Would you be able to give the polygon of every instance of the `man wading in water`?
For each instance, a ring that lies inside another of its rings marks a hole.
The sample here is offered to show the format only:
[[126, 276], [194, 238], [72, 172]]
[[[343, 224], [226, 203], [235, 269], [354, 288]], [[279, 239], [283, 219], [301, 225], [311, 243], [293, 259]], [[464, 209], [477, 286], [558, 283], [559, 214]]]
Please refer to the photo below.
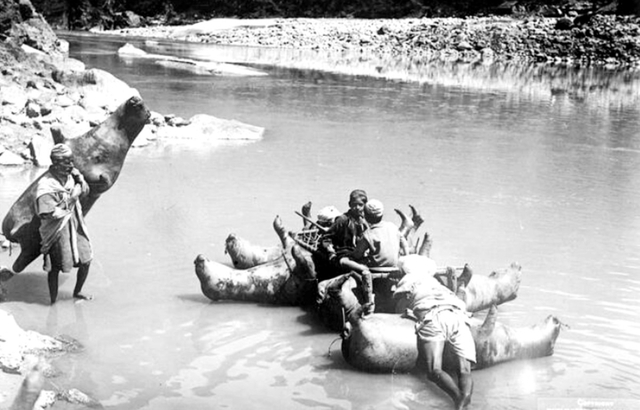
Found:
[[[465, 303], [435, 278], [427, 273], [421, 272], [419, 266], [414, 266], [406, 260], [401, 263], [401, 269], [405, 274], [394, 291], [394, 298], [407, 298], [413, 318], [417, 321], [416, 328], [418, 354], [417, 365], [426, 367], [428, 379], [434, 383], [450, 396], [458, 410], [466, 408], [470, 402], [473, 388], [473, 383], [471, 373], [471, 362], [476, 363], [476, 353], [474, 340], [469, 326]], [[450, 344], [458, 360], [455, 364], [457, 381], [443, 369], [443, 354], [446, 341]]]
[[73, 298], [84, 299], [93, 299], [88, 295], [83, 295], [81, 291], [89, 272], [90, 263], [92, 259], [92, 250], [83, 216], [80, 198], [89, 194], [89, 187], [78, 170], [74, 168], [71, 149], [66, 144], [56, 144], [53, 148], [50, 156], [52, 163], [49, 169], [39, 181], [37, 187], [35, 208], [41, 221], [40, 231], [41, 239], [41, 252], [44, 256], [44, 270], [48, 272], [48, 282], [51, 304], [55, 304], [58, 293], [58, 279], [60, 271], [67, 273], [74, 267], [78, 267], [76, 284], [73, 293]]

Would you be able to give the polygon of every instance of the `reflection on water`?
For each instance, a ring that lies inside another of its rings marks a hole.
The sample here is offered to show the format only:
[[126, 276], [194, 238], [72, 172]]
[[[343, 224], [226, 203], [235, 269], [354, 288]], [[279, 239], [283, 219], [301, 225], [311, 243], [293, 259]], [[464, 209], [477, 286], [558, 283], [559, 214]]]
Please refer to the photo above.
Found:
[[[406, 81], [484, 91], [496, 91], [517, 94], [519, 98], [532, 98], [546, 100], [567, 97], [571, 101], [580, 103], [592, 109], [603, 108], [619, 109], [624, 108], [637, 108], [640, 95], [640, 72], [627, 70], [593, 67], [587, 68], [542, 64], [525, 65], [507, 62], [495, 63], [470, 63], [446, 62], [439, 58], [401, 56], [346, 50], [340, 52], [303, 49], [286, 49], [208, 45], [153, 39], [130, 39], [126, 40], [147, 52], [193, 59], [197, 61], [213, 61], [321, 71], [312, 73], [316, 81], [330, 74], [344, 74], [392, 80]], [[113, 41], [121, 43], [126, 41], [116, 36]], [[65, 33], [73, 39], [79, 34]], [[134, 62], [135, 58], [125, 58], [129, 63]], [[310, 74], [307, 70], [304, 75]]]
[[[128, 40], [143, 48], [144, 41], [73, 35], [70, 52], [91, 66], [107, 69], [137, 88], [152, 110], [186, 117], [204, 113], [266, 127], [265, 140], [242, 144], [224, 143], [203, 149], [186, 146], [150, 146], [132, 150], [117, 184], [99, 200], [87, 218], [96, 254], [86, 288], [97, 297], [93, 302], [74, 304], [70, 297], [76, 274], [63, 276], [59, 305], [49, 308], [44, 274], [36, 262], [10, 283], [10, 300], [0, 306], [12, 312], [22, 326], [53, 334], [68, 334], [85, 344], [85, 351], [56, 361], [63, 373], [54, 383], [88, 392], [109, 408], [121, 409], [226, 408], [272, 408], [399, 409], [448, 408], [449, 400], [438, 390], [414, 375], [369, 375], [352, 370], [341, 358], [336, 337], [322, 328], [313, 314], [297, 308], [235, 303], [212, 303], [202, 295], [192, 267], [198, 253], [225, 263], [224, 240], [231, 231], [265, 247], [278, 242], [270, 224], [278, 214], [289, 229], [298, 229], [301, 220], [292, 212], [311, 199], [315, 211], [328, 204], [345, 210], [349, 190], [362, 187], [392, 210], [414, 204], [422, 213], [434, 242], [432, 256], [442, 265], [470, 264], [478, 275], [519, 262], [525, 271], [518, 298], [500, 307], [499, 319], [512, 326], [531, 326], [554, 314], [570, 327], [562, 330], [553, 356], [533, 361], [509, 363], [475, 373], [474, 409], [533, 409], [541, 399], [588, 397], [640, 399], [638, 368], [640, 264], [640, 141], [635, 74], [565, 71], [559, 68], [542, 68], [488, 67], [424, 68], [423, 76], [454, 77], [449, 80], [410, 82], [263, 66], [270, 76], [261, 78], [202, 77], [144, 62], [121, 60], [115, 53]], [[248, 62], [254, 50], [158, 42], [172, 53], [188, 58], [215, 58]], [[0, 210], [6, 210], [38, 171], [0, 170]], [[0, 253], [0, 264], [10, 264], [16, 251]], [[385, 218], [399, 223], [391, 210]]]

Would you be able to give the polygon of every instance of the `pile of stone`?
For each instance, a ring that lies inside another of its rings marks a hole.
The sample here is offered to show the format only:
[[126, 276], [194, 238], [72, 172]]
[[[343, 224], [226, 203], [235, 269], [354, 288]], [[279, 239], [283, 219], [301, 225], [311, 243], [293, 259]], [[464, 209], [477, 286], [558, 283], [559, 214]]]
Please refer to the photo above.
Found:
[[571, 16], [553, 17], [529, 17], [525, 18], [499, 17], [384, 19], [371, 20], [353, 19], [277, 19], [273, 24], [262, 26], [249, 26], [243, 25], [227, 30], [178, 30], [174, 27], [152, 27], [120, 30], [123, 34], [170, 38], [205, 43], [335, 51], [348, 50], [448, 61], [472, 62], [487, 61], [513, 61], [525, 63], [545, 62], [584, 66], [600, 65], [636, 67], [640, 59], [640, 21], [637, 17], [595, 14], [578, 14], [574, 12]]

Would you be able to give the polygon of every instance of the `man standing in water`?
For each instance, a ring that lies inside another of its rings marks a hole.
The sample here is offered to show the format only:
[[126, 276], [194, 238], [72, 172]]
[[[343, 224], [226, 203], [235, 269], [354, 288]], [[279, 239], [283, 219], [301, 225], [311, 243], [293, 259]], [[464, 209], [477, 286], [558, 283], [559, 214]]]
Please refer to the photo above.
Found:
[[80, 173], [73, 165], [72, 150], [66, 144], [56, 144], [53, 148], [50, 156], [52, 164], [49, 169], [38, 182], [36, 193], [35, 209], [41, 221], [40, 231], [41, 241], [41, 252], [44, 256], [44, 270], [48, 272], [48, 282], [51, 304], [55, 304], [58, 293], [58, 279], [60, 271], [69, 273], [73, 267], [78, 267], [76, 284], [73, 293], [74, 298], [91, 300], [91, 296], [83, 295], [81, 291], [89, 272], [90, 263], [92, 259], [92, 251], [79, 199], [89, 194], [89, 187]]
[[[418, 355], [418, 365], [426, 367], [428, 379], [439, 387], [450, 396], [458, 410], [464, 409], [470, 403], [473, 387], [471, 372], [471, 363], [475, 363], [476, 359], [475, 345], [468, 321], [465, 303], [430, 274], [423, 272], [416, 266], [412, 266], [408, 258], [401, 262], [401, 268], [405, 275], [400, 281], [394, 291], [394, 298], [404, 297], [408, 300], [410, 309], [416, 322], [416, 328]], [[457, 373], [457, 383], [451, 375], [443, 370], [443, 358], [444, 348], [447, 341], [451, 346], [458, 360], [454, 367]]]

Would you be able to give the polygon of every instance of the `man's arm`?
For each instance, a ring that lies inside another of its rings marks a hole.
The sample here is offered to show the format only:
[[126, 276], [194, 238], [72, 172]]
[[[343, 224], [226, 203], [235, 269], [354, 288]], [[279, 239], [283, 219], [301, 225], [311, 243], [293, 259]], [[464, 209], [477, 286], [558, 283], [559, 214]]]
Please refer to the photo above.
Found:
[[369, 243], [364, 236], [357, 241], [355, 249], [350, 253], [349, 259], [356, 261], [361, 261], [365, 259], [369, 250]]
[[401, 234], [399, 235], [400, 251], [400, 255], [408, 255], [410, 251], [410, 249], [407, 241], [405, 237]]
[[82, 174], [75, 168], [71, 171], [71, 175], [75, 183], [73, 188], [71, 194], [72, 199], [76, 200], [81, 197], [86, 196], [89, 192], [89, 187], [84, 178]]
[[61, 208], [57, 206], [58, 202], [55, 197], [51, 194], [44, 194], [37, 199], [37, 208], [38, 216], [42, 219], [58, 219], [63, 217], [68, 213]]

